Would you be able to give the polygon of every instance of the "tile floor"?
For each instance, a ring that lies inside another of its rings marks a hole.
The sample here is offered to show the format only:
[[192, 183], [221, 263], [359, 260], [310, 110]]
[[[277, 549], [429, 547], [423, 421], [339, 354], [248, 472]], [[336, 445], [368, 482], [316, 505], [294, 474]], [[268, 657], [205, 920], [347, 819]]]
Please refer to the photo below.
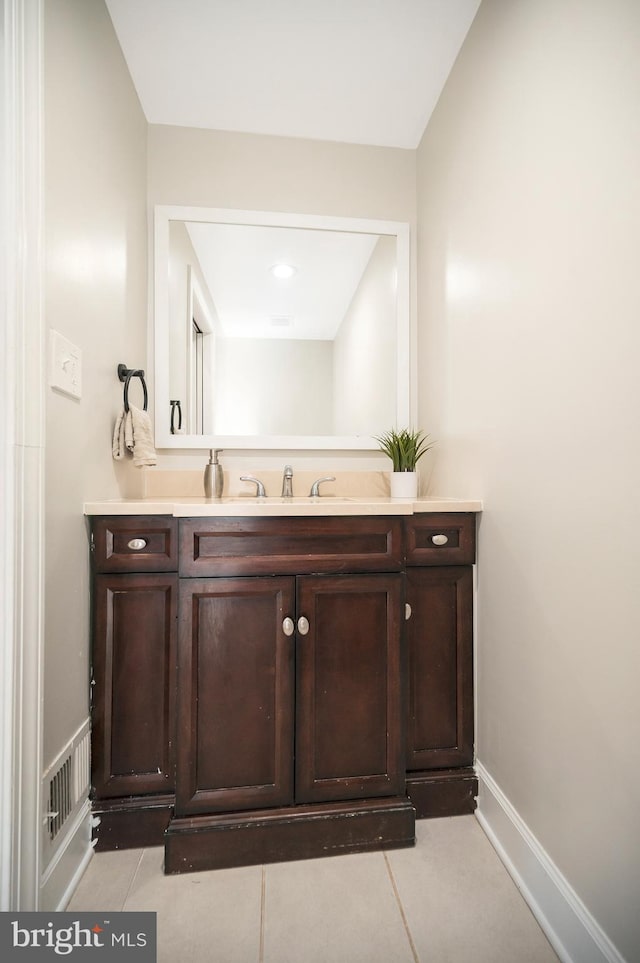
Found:
[[557, 956], [473, 816], [418, 821], [416, 848], [170, 876], [162, 875], [163, 848], [96, 853], [70, 902], [68, 910], [157, 911], [158, 963], [555, 963]]

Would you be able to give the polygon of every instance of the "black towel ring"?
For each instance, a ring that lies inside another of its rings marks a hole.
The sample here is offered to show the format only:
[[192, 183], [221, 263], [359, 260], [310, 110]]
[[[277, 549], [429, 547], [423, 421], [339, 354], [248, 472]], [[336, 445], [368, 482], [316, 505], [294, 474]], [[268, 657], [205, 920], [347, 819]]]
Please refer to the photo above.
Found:
[[143, 410], [147, 412], [148, 404], [148, 396], [147, 387], [144, 378], [144, 370], [140, 369], [130, 369], [124, 364], [119, 364], [117, 370], [119, 380], [124, 383], [124, 408], [125, 412], [129, 412], [129, 404], [128, 395], [129, 385], [132, 377], [137, 377], [140, 379], [143, 391], [144, 400], [143, 401]]

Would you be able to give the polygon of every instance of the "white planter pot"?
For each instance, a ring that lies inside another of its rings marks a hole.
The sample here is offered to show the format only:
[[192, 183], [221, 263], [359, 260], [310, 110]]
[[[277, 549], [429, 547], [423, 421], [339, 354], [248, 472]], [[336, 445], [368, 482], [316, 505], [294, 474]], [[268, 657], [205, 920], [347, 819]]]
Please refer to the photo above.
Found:
[[416, 470], [415, 472], [392, 472], [390, 475], [390, 493], [392, 498], [416, 498], [418, 491], [418, 474]]

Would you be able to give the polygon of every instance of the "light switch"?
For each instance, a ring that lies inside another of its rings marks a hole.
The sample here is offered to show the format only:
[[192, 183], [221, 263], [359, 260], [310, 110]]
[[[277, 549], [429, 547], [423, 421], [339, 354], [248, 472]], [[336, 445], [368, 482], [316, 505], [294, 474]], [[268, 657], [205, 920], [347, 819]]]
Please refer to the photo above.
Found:
[[75, 398], [81, 398], [82, 353], [80, 349], [65, 338], [57, 331], [50, 329], [49, 334], [50, 362], [50, 376], [49, 380], [50, 386], [56, 390]]

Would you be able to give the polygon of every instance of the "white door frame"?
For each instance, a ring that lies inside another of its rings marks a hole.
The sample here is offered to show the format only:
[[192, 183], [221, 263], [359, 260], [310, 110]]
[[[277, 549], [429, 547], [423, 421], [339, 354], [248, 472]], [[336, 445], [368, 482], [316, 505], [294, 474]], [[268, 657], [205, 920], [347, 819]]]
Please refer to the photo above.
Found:
[[0, 40], [4, 71], [0, 110], [0, 140], [2, 179], [0, 190], [0, 350], [1, 404], [0, 439], [0, 910], [33, 910], [39, 907], [41, 838], [43, 817], [41, 801], [44, 566], [44, 496], [45, 354], [43, 262], [44, 187], [43, 182], [43, 0], [0, 0]]

